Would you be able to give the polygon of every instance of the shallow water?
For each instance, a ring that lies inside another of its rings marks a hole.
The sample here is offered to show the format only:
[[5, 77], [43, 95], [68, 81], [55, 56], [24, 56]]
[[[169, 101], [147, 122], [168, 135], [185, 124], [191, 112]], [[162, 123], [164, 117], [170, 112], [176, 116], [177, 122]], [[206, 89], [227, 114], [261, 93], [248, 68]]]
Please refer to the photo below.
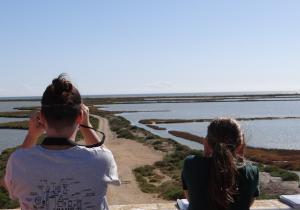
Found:
[[0, 129], [0, 151], [1, 153], [4, 149], [14, 147], [20, 145], [23, 141], [26, 135], [27, 131], [25, 130], [6, 129], [5, 129]]
[[[187, 143], [180, 138], [176, 138], [165, 131], [157, 131], [140, 124], [138, 121], [142, 119], [149, 119], [153, 118], [158, 119], [194, 119], [209, 118], [211, 119], [222, 116], [229, 117], [290, 117], [300, 116], [300, 101], [265, 101], [263, 102], [220, 102], [198, 103], [167, 103], [145, 104], [118, 104], [108, 105], [103, 109], [114, 111], [136, 111], [159, 110], [169, 110], [162, 112], [147, 112], [125, 113], [120, 115], [129, 120], [132, 124], [143, 127], [156, 134], [169, 138], [171, 137], [184, 144], [194, 148], [198, 147], [196, 143]], [[255, 147], [286, 149], [300, 149], [300, 120], [296, 119], [284, 119], [282, 120], [264, 120], [242, 121], [241, 124], [246, 136], [248, 145]], [[175, 124], [159, 124], [159, 126], [167, 128], [169, 130], [176, 130], [189, 132], [201, 136], [206, 136], [206, 131], [208, 123], [177, 123]]]
[[[203, 146], [194, 142], [187, 141], [171, 135], [166, 131], [162, 131], [154, 130], [138, 123], [139, 120], [152, 118], [163, 119], [187, 119], [214, 118], [222, 116], [235, 117], [287, 117], [300, 116], [300, 101], [267, 101], [265, 102], [220, 102], [198, 103], [162, 103], [140, 104], [121, 104], [105, 105], [104, 109], [114, 111], [159, 111], [157, 112], [145, 112], [125, 113], [121, 114], [133, 124], [144, 128], [154, 133], [164, 137], [173, 139], [192, 148], [199, 149]], [[245, 121], [241, 122], [242, 127], [245, 131], [248, 145], [256, 147], [287, 149], [300, 149], [300, 120], [292, 120], [275, 120]], [[23, 141], [26, 131], [20, 130], [6, 130], [0, 130], [0, 151], [5, 148], [18, 145]], [[189, 132], [201, 136], [205, 136], [208, 123], [178, 123], [174, 124], [160, 124], [159, 126], [167, 128], [169, 130], [176, 130]], [[23, 101], [11, 101], [9, 102], [0, 102], [0, 111], [14, 111], [13, 107], [34, 106], [39, 106], [41, 102]], [[8, 122], [25, 120], [28, 118], [0, 118], [0, 122]]]
[[[0, 129], [0, 152], [7, 148], [14, 147], [19, 145], [22, 143], [27, 132], [26, 130], [8, 129]], [[10, 102], [1, 101], [0, 104], [0, 112], [18, 111], [13, 108], [17, 107], [24, 107], [39, 106], [41, 102], [35, 101], [8, 101]], [[28, 118], [4, 118], [0, 117], [0, 123], [6, 122], [10, 122], [28, 120]]]
[[21, 107], [25, 107], [40, 106], [40, 102], [38, 101], [0, 101], [0, 112], [1, 112], [18, 111], [13, 108]]

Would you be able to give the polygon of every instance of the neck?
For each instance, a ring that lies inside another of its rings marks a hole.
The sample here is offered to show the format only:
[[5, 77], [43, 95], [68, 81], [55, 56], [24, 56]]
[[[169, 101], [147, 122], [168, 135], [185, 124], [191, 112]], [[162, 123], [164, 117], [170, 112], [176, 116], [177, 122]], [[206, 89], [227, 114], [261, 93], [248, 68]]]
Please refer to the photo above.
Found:
[[47, 128], [46, 131], [46, 135], [47, 137], [58, 138], [65, 138], [71, 140], [73, 140], [74, 141], [76, 137], [77, 129], [78, 128], [74, 129], [67, 129], [59, 130], [59, 131], [55, 129], [51, 128]]

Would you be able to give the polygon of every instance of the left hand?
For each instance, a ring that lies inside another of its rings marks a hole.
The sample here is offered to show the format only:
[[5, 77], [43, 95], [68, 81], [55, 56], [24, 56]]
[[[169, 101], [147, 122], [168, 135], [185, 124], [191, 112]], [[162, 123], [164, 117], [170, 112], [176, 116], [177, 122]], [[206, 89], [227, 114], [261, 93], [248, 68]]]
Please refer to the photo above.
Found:
[[41, 114], [39, 110], [38, 112], [34, 113], [31, 117], [29, 121], [28, 137], [29, 136], [33, 138], [37, 138], [36, 139], [42, 135], [45, 131], [45, 126], [42, 124], [41, 119]]

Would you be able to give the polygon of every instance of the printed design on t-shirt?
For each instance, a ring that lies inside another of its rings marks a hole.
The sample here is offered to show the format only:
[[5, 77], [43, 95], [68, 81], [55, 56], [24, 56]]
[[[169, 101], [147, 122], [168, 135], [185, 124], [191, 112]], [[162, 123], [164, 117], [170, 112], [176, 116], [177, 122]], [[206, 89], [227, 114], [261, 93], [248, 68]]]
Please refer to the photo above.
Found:
[[85, 188], [82, 186], [80, 181], [76, 181], [72, 178], [64, 178], [66, 179], [61, 179], [58, 183], [54, 182], [50, 182], [46, 179], [41, 179], [39, 184], [37, 186], [38, 191], [30, 193], [30, 197], [27, 198], [27, 201], [33, 203], [33, 209], [40, 210], [77, 210], [96, 209], [94, 204], [96, 197], [96, 193], [91, 190], [93, 189]]

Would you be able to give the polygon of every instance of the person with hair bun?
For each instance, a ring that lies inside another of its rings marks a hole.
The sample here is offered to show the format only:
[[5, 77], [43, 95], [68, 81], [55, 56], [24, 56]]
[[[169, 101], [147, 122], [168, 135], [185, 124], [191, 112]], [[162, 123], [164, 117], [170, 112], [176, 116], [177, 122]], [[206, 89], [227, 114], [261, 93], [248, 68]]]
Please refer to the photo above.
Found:
[[189, 201], [189, 206], [188, 210], [249, 210], [254, 200], [259, 194], [258, 186], [259, 182], [259, 173], [258, 168], [245, 161], [243, 157], [245, 144], [244, 136], [241, 130], [240, 126], [236, 120], [229, 118], [214, 119], [209, 125], [206, 139], [204, 145], [204, 157], [200, 156], [189, 156], [185, 159], [182, 174], [182, 178], [183, 188], [186, 196]]
[[[17, 149], [10, 157], [8, 161], [4, 180], [5, 186], [9, 193], [11, 198], [19, 201], [22, 210], [52, 209], [59, 210], [65, 209], [80, 210], [105, 210], [109, 208], [106, 199], [106, 195], [108, 184], [120, 185], [117, 172], [117, 167], [111, 151], [104, 147], [99, 137], [95, 131], [91, 129], [91, 125], [89, 119], [89, 108], [82, 103], [80, 94], [76, 87], [63, 74], [56, 77], [46, 89], [43, 94], [41, 102], [41, 111], [33, 115], [29, 122], [29, 129], [21, 148]], [[79, 128], [85, 141], [85, 146], [76, 144], [74, 139]], [[40, 145], [37, 145], [37, 141], [42, 134], [46, 136]]]

